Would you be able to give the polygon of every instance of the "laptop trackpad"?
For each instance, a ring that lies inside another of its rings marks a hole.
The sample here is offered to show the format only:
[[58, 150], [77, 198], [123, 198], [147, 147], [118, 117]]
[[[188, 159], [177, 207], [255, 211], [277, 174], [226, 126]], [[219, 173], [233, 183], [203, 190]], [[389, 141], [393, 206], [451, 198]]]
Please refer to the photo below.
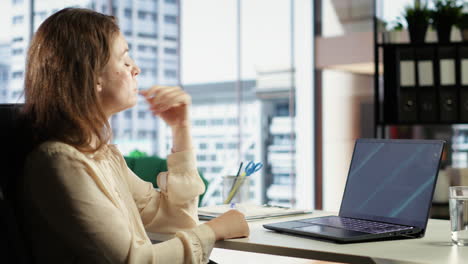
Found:
[[315, 225], [308, 225], [310, 226], [297, 227], [292, 229], [295, 229], [304, 232], [317, 234], [334, 237], [350, 237], [357, 236], [368, 235], [368, 233], [361, 232], [331, 227], [327, 226]]

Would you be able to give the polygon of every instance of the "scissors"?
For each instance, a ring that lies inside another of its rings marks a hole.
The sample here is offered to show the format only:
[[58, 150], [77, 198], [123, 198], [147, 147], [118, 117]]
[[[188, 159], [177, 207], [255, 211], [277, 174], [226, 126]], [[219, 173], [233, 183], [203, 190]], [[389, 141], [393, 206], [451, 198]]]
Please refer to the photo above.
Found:
[[245, 172], [246, 176], [249, 176], [261, 169], [263, 166], [263, 162], [255, 163], [252, 161], [250, 161], [247, 166], [246, 165]]

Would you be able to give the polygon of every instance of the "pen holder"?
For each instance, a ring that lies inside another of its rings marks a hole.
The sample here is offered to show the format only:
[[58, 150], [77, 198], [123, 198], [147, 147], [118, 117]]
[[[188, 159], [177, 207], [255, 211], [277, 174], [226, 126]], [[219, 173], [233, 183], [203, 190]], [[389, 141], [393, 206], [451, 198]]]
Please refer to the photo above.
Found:
[[224, 203], [244, 203], [249, 201], [250, 195], [249, 191], [250, 183], [250, 177], [238, 177], [231, 175], [223, 176], [223, 184], [222, 197]]

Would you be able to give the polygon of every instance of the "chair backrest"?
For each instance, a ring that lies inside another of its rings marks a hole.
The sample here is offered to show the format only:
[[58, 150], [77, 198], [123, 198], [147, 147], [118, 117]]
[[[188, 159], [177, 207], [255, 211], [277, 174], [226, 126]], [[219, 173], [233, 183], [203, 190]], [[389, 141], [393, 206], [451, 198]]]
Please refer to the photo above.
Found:
[[0, 230], [2, 238], [0, 244], [2, 251], [0, 255], [0, 263], [32, 263], [32, 258], [31, 251], [24, 237], [18, 220], [15, 200], [16, 196], [16, 183], [18, 179], [22, 174], [22, 170], [24, 159], [24, 151], [27, 147], [29, 140], [21, 137], [28, 134], [24, 131], [21, 131], [21, 126], [19, 120], [19, 116], [20, 104], [0, 104], [0, 138], [2, 141], [0, 152], [0, 225]]

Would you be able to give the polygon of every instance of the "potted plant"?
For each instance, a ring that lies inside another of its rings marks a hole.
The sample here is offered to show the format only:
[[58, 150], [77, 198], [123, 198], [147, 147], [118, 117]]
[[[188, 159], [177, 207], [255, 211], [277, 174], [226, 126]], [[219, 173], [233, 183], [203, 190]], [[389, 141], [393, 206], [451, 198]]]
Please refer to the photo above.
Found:
[[429, 26], [430, 12], [426, 5], [423, 5], [419, 2], [415, 2], [414, 6], [406, 6], [403, 15], [404, 19], [405, 18], [408, 25], [410, 40], [413, 43], [424, 43], [427, 30], [428, 26]]
[[461, 15], [457, 24], [458, 28], [459, 28], [461, 33], [462, 39], [464, 42], [468, 42], [468, 13], [465, 13]]
[[450, 42], [451, 31], [452, 27], [458, 22], [462, 11], [463, 5], [457, 0], [435, 0], [434, 5], [436, 9], [431, 12], [432, 22], [434, 26], [437, 31], [438, 41], [441, 43], [446, 43]]
[[389, 27], [390, 28], [388, 32], [384, 32], [386, 33], [385, 37], [386, 41], [384, 42], [395, 43], [404, 43], [409, 41], [408, 34], [408, 33], [402, 22], [402, 21], [401, 17], [398, 17], [396, 21], [393, 21]]

